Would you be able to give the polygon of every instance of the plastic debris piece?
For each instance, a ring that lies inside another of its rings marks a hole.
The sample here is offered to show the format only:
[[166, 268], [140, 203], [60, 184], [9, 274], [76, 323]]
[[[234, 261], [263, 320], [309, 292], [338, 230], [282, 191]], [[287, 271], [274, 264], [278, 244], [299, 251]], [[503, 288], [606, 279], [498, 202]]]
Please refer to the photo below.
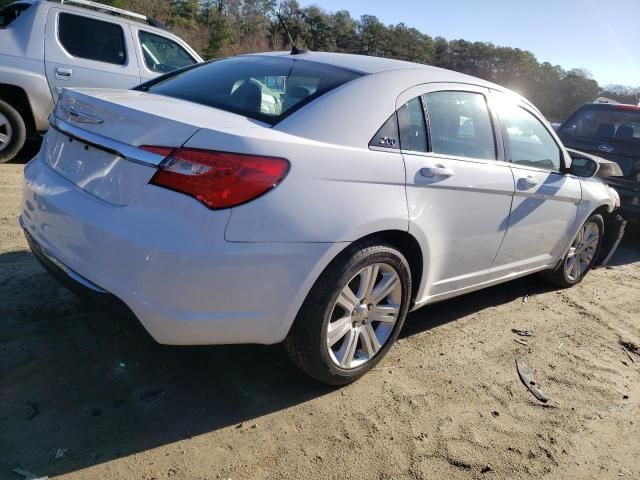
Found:
[[68, 450], [67, 448], [58, 448], [55, 455], [55, 459], [59, 459], [63, 457], [65, 457], [64, 456]]
[[533, 332], [528, 330], [522, 329], [512, 328], [511, 331], [516, 334], [520, 336], [524, 336], [528, 337], [533, 336]]
[[528, 342], [525, 341], [520, 339], [514, 339], [515, 342], [525, 346], [529, 346]]
[[520, 377], [522, 381], [536, 398], [543, 403], [547, 403], [549, 399], [539, 386], [534, 377], [531, 371], [522, 358], [516, 358], [516, 366]]

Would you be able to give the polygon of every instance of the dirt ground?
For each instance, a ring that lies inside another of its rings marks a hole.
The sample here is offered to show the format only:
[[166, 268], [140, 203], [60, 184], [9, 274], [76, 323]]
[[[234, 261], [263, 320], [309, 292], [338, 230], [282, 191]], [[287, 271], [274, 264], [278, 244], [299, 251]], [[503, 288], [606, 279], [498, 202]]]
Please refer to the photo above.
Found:
[[[244, 346], [179, 348], [156, 345], [114, 314], [76, 298], [45, 273], [28, 250], [17, 223], [20, 206], [22, 164], [0, 165], [0, 479], [21, 479], [11, 470], [19, 466], [49, 478], [72, 479], [449, 479], [492, 478], [497, 479], [640, 478], [640, 355], [626, 353], [620, 342], [640, 343], [640, 241], [629, 236], [609, 267], [592, 272], [581, 285], [569, 290], [555, 290], [534, 276], [425, 308], [409, 316], [400, 340], [380, 366], [356, 384], [340, 389], [326, 388], [306, 378], [289, 363], [280, 347]], [[518, 379], [514, 358], [523, 356], [551, 400], [546, 406], [538, 402]], [[532, 330], [527, 346], [517, 343], [512, 328]]]

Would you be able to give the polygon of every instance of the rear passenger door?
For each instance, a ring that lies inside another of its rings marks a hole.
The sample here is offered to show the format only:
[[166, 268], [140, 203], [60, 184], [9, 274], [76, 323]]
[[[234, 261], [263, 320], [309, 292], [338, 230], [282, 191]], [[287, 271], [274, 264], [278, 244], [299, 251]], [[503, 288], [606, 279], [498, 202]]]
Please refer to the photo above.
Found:
[[140, 78], [136, 56], [131, 46], [132, 42], [131, 32], [128, 24], [106, 21], [101, 17], [55, 8], [49, 10], [45, 34], [45, 62], [46, 74], [53, 96], [57, 100], [56, 87], [77, 87], [130, 88], [140, 83]]
[[413, 88], [400, 96], [397, 103], [401, 148], [406, 167], [407, 194], [410, 222], [409, 230], [423, 243], [428, 256], [429, 274], [424, 291], [418, 301], [443, 298], [486, 281], [492, 264], [498, 252], [505, 233], [514, 187], [513, 175], [503, 156], [500, 134], [494, 117], [487, 104], [488, 89], [458, 84], [431, 84]]

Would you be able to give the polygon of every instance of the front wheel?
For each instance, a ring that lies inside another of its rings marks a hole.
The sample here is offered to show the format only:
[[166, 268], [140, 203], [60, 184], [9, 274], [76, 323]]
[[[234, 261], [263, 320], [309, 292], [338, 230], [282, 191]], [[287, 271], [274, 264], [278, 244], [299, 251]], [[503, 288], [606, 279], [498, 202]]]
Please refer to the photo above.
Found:
[[410, 269], [404, 256], [394, 246], [383, 244], [368, 244], [350, 247], [327, 267], [308, 295], [284, 343], [286, 351], [295, 364], [308, 374], [321, 382], [333, 385], [343, 385], [353, 382], [370, 370], [382, 359], [396, 339], [407, 314], [411, 292], [411, 280]]
[[561, 265], [547, 275], [548, 279], [557, 285], [566, 288], [580, 283], [592, 267], [601, 246], [604, 232], [604, 222], [601, 214], [594, 214], [583, 224], [563, 260]]
[[26, 129], [24, 121], [19, 112], [6, 102], [0, 100], [0, 163], [4, 163], [13, 159], [19, 152], [25, 144], [26, 136]]

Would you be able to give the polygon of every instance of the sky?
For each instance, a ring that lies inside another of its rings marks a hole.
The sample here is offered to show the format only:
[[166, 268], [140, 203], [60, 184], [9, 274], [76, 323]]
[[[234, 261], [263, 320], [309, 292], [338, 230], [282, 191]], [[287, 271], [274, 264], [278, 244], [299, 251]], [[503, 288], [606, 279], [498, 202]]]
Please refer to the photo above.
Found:
[[482, 41], [532, 51], [540, 62], [548, 61], [554, 65], [558, 64], [566, 70], [574, 68], [585, 68], [591, 72], [600, 85], [619, 84], [640, 87], [640, 0], [455, 0], [324, 0], [309, 1], [299, 0], [300, 6], [317, 5], [328, 11], [348, 10], [355, 19], [364, 14], [376, 15], [384, 24], [396, 24], [402, 22], [433, 37], [442, 36], [449, 40], [457, 38], [472, 41]]

